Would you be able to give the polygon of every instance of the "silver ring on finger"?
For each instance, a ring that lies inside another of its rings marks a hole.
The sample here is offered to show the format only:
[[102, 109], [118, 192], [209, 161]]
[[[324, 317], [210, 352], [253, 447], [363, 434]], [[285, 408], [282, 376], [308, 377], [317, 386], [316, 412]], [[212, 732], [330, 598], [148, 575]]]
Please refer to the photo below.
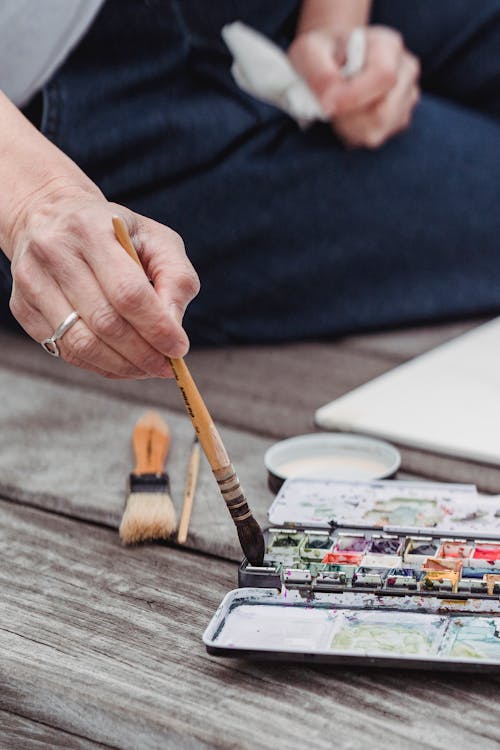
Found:
[[43, 349], [52, 356], [56, 357], [60, 357], [60, 352], [56, 342], [69, 330], [80, 317], [79, 313], [77, 311], [73, 310], [55, 330], [51, 337], [47, 338], [40, 342]]

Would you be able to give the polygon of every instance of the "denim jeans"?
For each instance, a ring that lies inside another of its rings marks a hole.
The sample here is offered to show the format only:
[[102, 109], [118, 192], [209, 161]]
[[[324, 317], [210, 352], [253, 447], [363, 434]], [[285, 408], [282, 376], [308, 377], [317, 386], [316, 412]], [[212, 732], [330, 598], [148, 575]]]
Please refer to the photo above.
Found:
[[375, 1], [372, 21], [400, 29], [409, 47], [421, 58], [423, 95], [410, 129], [376, 151], [344, 149], [327, 125], [319, 124], [303, 132], [287, 116], [239, 91], [230, 74], [230, 59], [219, 33], [223, 24], [239, 18], [256, 27], [286, 47], [293, 37], [299, 4], [296, 0], [217, 0], [108, 0], [90, 30], [45, 89], [42, 131], [85, 170], [109, 198], [175, 228], [185, 240], [187, 251], [202, 280], [202, 292], [188, 309], [184, 325], [194, 344], [288, 340], [310, 337], [329, 337], [357, 331], [500, 310], [500, 0]]

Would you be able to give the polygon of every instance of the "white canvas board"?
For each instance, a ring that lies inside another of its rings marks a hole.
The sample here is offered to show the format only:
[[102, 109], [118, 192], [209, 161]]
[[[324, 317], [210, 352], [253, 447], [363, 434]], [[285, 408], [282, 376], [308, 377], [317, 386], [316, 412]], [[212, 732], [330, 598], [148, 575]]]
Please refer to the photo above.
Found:
[[315, 414], [316, 423], [323, 428], [365, 434], [384, 438], [402, 445], [500, 466], [500, 317], [400, 366], [322, 407]]

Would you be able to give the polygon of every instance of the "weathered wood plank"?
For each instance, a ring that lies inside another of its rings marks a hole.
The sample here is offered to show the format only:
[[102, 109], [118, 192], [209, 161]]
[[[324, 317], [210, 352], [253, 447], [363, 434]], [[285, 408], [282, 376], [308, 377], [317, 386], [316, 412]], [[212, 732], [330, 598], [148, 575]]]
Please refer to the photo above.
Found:
[[[373, 378], [391, 368], [393, 362], [372, 352], [366, 353], [346, 350], [336, 343], [300, 343], [276, 347], [254, 346], [224, 349], [196, 350], [188, 355], [189, 366], [215, 420], [223, 424], [273, 437], [282, 437], [313, 429], [313, 411], [324, 403]], [[126, 399], [130, 402], [160, 404], [175, 411], [184, 412], [184, 405], [174, 382], [157, 380], [141, 381], [110, 381], [70, 366], [63, 362], [49, 357], [29, 339], [0, 332], [0, 365], [16, 372], [23, 372], [50, 378], [52, 382], [58, 382]]]
[[[196, 351], [189, 355], [190, 366], [217, 423], [276, 439], [314, 430], [313, 415], [316, 408], [389, 369], [399, 361], [461, 333], [475, 324], [470, 322], [436, 327], [352, 337], [335, 343], [309, 343], [272, 347], [252, 347]], [[70, 367], [49, 357], [30, 340], [0, 332], [0, 362], [13, 371], [35, 373], [56, 383], [68, 384], [83, 396], [88, 392], [107, 393], [132, 405], [160, 406], [182, 413], [184, 408], [174, 383], [161, 381], [112, 383], [93, 375]], [[488, 492], [500, 492], [500, 468], [469, 462], [406, 448], [402, 451], [404, 469], [425, 478], [476, 483], [481, 490]], [[246, 479], [246, 469], [254, 458], [242, 459], [236, 454], [234, 460], [252, 494], [252, 478]], [[262, 452], [255, 464], [260, 471]], [[260, 497], [262, 482], [257, 490]]]
[[331, 750], [332, 744], [343, 748], [403, 746], [412, 749], [479, 746], [483, 750], [494, 750], [500, 741], [499, 678], [481, 676], [342, 669], [218, 660], [207, 655], [199, 637], [223, 594], [236, 583], [236, 565], [156, 545], [128, 550], [120, 547], [113, 532], [0, 501], [0, 658], [2, 666], [0, 708], [98, 743], [124, 748], [272, 748], [276, 750], [304, 745]]
[[10, 750], [55, 750], [59, 747], [63, 750], [98, 750], [98, 748], [108, 748], [112, 746], [93, 742], [21, 716], [5, 712], [0, 710], [0, 747]]
[[[127, 494], [128, 476], [134, 465], [131, 444], [132, 427], [149, 405], [132, 404], [105, 394], [73, 389], [47, 380], [0, 370], [0, 393], [10, 393], [10, 398], [0, 400], [0, 492], [6, 497], [67, 515], [118, 527]], [[233, 559], [240, 559], [241, 551], [234, 525], [204, 456], [201, 465], [187, 546]], [[252, 508], [260, 523], [265, 521], [272, 496], [267, 488], [263, 456], [271, 442], [244, 432], [226, 428], [221, 431]], [[188, 462], [194, 433], [188, 415], [160, 409], [171, 428], [172, 441], [167, 463], [174, 505], [180, 511]]]

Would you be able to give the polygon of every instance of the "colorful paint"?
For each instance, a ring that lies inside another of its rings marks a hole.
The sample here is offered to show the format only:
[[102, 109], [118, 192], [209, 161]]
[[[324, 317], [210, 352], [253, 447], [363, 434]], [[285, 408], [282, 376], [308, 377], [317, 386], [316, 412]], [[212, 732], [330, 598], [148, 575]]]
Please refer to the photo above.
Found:
[[500, 618], [496, 618], [465, 616], [467, 617], [456, 617], [451, 620], [442, 649], [443, 654], [462, 659], [486, 660], [494, 660], [500, 662]]
[[436, 500], [429, 500], [414, 498], [406, 498], [396, 497], [391, 499], [376, 502], [373, 508], [364, 513], [363, 520], [375, 526], [401, 526], [405, 527], [412, 526], [418, 527], [423, 526], [429, 527], [439, 525], [445, 517]]
[[498, 501], [478, 500], [473, 487], [382, 482], [367, 483], [291, 480], [282, 490], [273, 505], [271, 522], [276, 526], [269, 532], [263, 568], [247, 568], [244, 585], [259, 586], [265, 607], [254, 607], [255, 602], [230, 605], [217, 629], [216, 639], [221, 647], [306, 654], [313, 653], [334, 655], [345, 661], [367, 656], [370, 663], [391, 661], [458, 664], [475, 659], [486, 668], [495, 662], [500, 669], [500, 515], [496, 516]]
[[363, 554], [354, 552], [332, 552], [326, 554], [323, 558], [323, 563], [334, 564], [348, 564], [359, 565], [363, 558]]
[[404, 560], [407, 562], [421, 562], [422, 560], [435, 555], [440, 544], [431, 537], [409, 537], [405, 543]]
[[305, 533], [304, 540], [301, 549], [301, 557], [305, 560], [309, 560], [313, 561], [322, 560], [326, 551], [332, 550], [332, 541], [329, 536], [328, 532], [316, 532], [310, 531]]
[[306, 600], [297, 591], [278, 593], [269, 589], [248, 588], [233, 591], [226, 596], [203, 636], [212, 654], [221, 649], [235, 653], [253, 651], [267, 656], [274, 652], [279, 656], [296, 654], [302, 662], [307, 655], [338, 655], [345, 663], [350, 661], [366, 665], [384, 664], [423, 666], [446, 664], [456, 671], [467, 661], [500, 668], [500, 605], [498, 600], [446, 599], [430, 595], [424, 602], [421, 596], [393, 596], [382, 598], [372, 593], [360, 591], [349, 593], [324, 593], [319, 600]]
[[427, 656], [436, 654], [446, 625], [446, 618], [437, 616], [412, 613], [399, 613], [396, 619], [392, 613], [381, 613], [372, 611], [346, 612], [337, 626], [338, 629], [331, 640], [330, 647], [335, 651], [358, 652], [365, 654], [399, 654]]
[[340, 533], [337, 538], [333, 550], [335, 552], [354, 552], [356, 553], [365, 552], [370, 543], [369, 539], [365, 534], [351, 535]]
[[488, 563], [493, 564], [497, 561], [500, 561], [500, 544], [488, 543], [476, 543], [476, 545], [472, 556], [473, 560], [486, 560]]
[[464, 540], [443, 540], [443, 541], [438, 551], [436, 556], [440, 558], [454, 558], [467, 559], [471, 557], [473, 550], [473, 545], [469, 544]]
[[399, 537], [391, 536], [383, 536], [375, 535], [371, 537], [368, 552], [372, 554], [395, 555], [399, 553], [401, 548], [401, 543]]

